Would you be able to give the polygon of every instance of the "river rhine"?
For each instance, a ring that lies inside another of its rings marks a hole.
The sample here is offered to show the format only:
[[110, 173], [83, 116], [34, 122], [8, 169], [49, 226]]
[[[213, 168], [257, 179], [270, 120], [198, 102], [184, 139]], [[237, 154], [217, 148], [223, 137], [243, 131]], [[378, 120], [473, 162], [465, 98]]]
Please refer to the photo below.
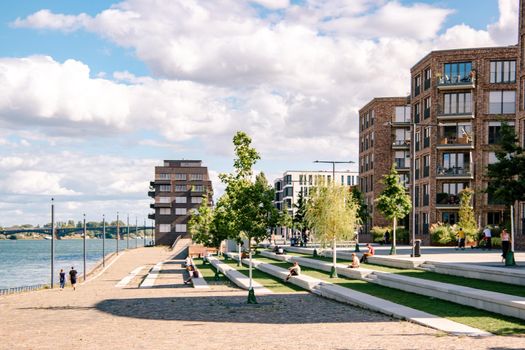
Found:
[[[50, 255], [51, 240], [0, 240], [0, 289], [50, 283], [51, 260]], [[55, 276], [58, 280], [58, 272], [62, 269], [67, 272], [73, 265], [81, 276], [83, 272], [83, 241], [79, 240], [55, 240]], [[86, 262], [88, 271], [102, 259], [102, 239], [88, 239], [86, 243], [87, 258]], [[116, 239], [106, 239], [105, 244], [106, 255], [116, 251]], [[143, 245], [143, 239], [129, 240], [129, 249]], [[119, 250], [126, 250], [127, 240], [119, 240]]]

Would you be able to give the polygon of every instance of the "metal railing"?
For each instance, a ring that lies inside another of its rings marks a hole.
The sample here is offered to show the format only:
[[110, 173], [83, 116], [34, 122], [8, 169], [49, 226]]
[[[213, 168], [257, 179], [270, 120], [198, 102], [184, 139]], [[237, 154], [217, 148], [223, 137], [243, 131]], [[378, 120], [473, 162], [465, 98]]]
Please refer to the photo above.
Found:
[[461, 85], [470, 85], [475, 84], [475, 78], [468, 75], [459, 75], [449, 76], [445, 75], [444, 77], [439, 78], [438, 82], [438, 86]]
[[469, 167], [446, 167], [438, 166], [437, 169], [437, 175], [440, 176], [470, 176], [472, 175], [471, 168]]
[[0, 295], [6, 295], [33, 291], [42, 289], [49, 288], [49, 284], [38, 284], [36, 285], [24, 286], [9, 288], [4, 289], [0, 289]]

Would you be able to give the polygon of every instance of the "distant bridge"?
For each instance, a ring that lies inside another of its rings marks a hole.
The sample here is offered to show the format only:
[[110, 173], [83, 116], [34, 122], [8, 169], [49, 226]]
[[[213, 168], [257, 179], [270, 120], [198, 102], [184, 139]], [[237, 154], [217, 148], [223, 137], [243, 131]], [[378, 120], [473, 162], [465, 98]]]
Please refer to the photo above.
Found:
[[[0, 230], [0, 234], [7, 235], [15, 234], [20, 233], [33, 233], [46, 234], [51, 235], [51, 227], [46, 227], [44, 228], [31, 228], [25, 229], [21, 228], [13, 229]], [[76, 227], [74, 228], [55, 228], [55, 230], [57, 237], [64, 236], [71, 233], [83, 233], [84, 227]], [[129, 233], [135, 233], [139, 231], [149, 230], [153, 230], [155, 228], [152, 226], [129, 226]], [[102, 235], [103, 229], [102, 225], [99, 227], [87, 227], [85, 231], [95, 231]], [[106, 226], [106, 234], [116, 234], [117, 226]], [[126, 235], [128, 231], [128, 226], [119, 226], [119, 232], [121, 236]]]

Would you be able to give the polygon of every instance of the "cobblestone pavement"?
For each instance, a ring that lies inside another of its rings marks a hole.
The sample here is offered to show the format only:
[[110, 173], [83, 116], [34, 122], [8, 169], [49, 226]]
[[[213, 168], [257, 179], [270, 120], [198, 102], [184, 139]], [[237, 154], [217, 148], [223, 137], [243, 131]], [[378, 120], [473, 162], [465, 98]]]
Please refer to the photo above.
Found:
[[[136, 288], [152, 265], [169, 257], [169, 252], [161, 248], [140, 248], [121, 255], [109, 269], [96, 279], [80, 286], [77, 290], [50, 290], [0, 297], [0, 349], [65, 349], [74, 347], [79, 349], [308, 349], [525, 349], [525, 338], [511, 337], [491, 337], [480, 339], [448, 336], [427, 328], [321, 298], [307, 293], [277, 294], [258, 298], [259, 305], [249, 306], [245, 304], [246, 292], [223, 285], [217, 285], [206, 291], [166, 286], [144, 289]], [[135, 268], [143, 265], [149, 266], [125, 288], [116, 288], [115, 284]]]

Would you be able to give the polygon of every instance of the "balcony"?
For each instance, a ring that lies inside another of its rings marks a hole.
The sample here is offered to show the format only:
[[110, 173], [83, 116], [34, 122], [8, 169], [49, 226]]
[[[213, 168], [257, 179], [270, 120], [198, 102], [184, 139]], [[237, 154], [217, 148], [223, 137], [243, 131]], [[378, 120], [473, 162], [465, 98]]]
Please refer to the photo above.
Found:
[[440, 136], [439, 142], [436, 149], [445, 150], [470, 150], [474, 149], [474, 141], [473, 137], [465, 135], [459, 136], [459, 138], [457, 134], [455, 135]]
[[408, 161], [404, 158], [396, 158], [395, 161], [396, 170], [399, 172], [408, 171], [410, 170], [410, 166], [409, 161]]
[[155, 209], [155, 204], [153, 203], [151, 203], [150, 206], [151, 209]]
[[148, 219], [153, 220], [155, 220], [155, 214], [154, 213], [152, 214], [148, 214]]
[[475, 118], [475, 115], [473, 105], [469, 106], [466, 106], [451, 108], [451, 106], [446, 105], [448, 106], [438, 105], [437, 118], [439, 120], [470, 120]]
[[439, 78], [437, 86], [440, 91], [452, 90], [469, 89], [475, 89], [476, 85], [475, 84], [475, 78], [468, 76], [464, 75], [464, 76], [459, 75], [450, 77], [446, 75], [443, 77]]
[[460, 200], [459, 196], [458, 195], [450, 194], [442, 192], [443, 193], [437, 193], [436, 196], [436, 209], [448, 209], [459, 208]]
[[171, 184], [171, 180], [167, 179], [156, 179], [155, 181], [151, 181], [150, 184], [150, 186], [161, 185], [169, 185]]
[[152, 198], [156, 197], [155, 196], [155, 191], [148, 191], [148, 196]]
[[436, 179], [474, 179], [473, 173], [471, 170], [472, 166], [460, 166], [448, 167], [438, 166], [437, 169]]
[[410, 140], [395, 140], [392, 144], [392, 149], [397, 150], [409, 150], [410, 148]]

